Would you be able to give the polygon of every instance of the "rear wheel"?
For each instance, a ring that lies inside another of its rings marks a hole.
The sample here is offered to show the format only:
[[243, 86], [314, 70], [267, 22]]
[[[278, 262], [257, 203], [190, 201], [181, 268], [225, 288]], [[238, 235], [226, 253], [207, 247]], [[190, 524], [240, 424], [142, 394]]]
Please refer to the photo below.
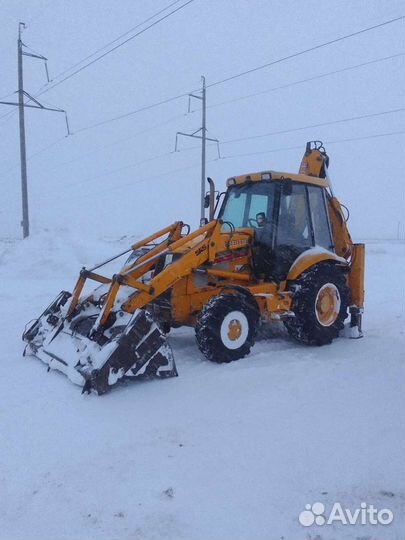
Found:
[[293, 292], [292, 310], [296, 316], [283, 321], [290, 335], [300, 342], [312, 345], [321, 345], [328, 344], [339, 335], [339, 331], [343, 329], [349, 303], [349, 290], [346, 283], [346, 277], [341, 267], [328, 263], [320, 263], [303, 274], [289, 287]]
[[197, 342], [200, 350], [209, 360], [219, 363], [230, 362], [246, 356], [253, 345], [258, 325], [260, 313], [256, 301], [248, 295], [237, 293], [231, 294], [224, 293], [210, 299], [200, 312], [195, 329]]

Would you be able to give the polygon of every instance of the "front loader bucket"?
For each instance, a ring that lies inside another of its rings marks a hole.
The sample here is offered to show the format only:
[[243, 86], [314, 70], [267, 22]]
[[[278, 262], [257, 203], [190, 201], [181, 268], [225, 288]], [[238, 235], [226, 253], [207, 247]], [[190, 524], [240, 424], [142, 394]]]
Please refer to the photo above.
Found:
[[56, 369], [66, 374], [72, 382], [82, 386], [84, 391], [93, 391], [101, 395], [123, 378], [171, 377], [178, 376], [171, 347], [167, 342], [165, 336], [149, 312], [139, 308], [133, 315], [120, 311], [113, 325], [96, 338], [90, 338], [89, 334], [99, 310], [95, 306], [90, 304], [69, 321], [66, 317], [66, 302], [71, 294], [62, 292], [40, 317], [27, 328], [22, 337], [28, 343], [26, 351], [38, 357], [48, 365], [50, 369]]

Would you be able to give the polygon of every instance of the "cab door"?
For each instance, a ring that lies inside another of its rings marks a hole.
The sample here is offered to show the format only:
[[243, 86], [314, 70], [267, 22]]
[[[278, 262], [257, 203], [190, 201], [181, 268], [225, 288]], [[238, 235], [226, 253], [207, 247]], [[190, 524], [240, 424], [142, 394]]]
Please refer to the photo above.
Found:
[[280, 188], [278, 209], [276, 221], [274, 249], [273, 254], [273, 276], [276, 281], [281, 281], [285, 278], [292, 264], [301, 253], [315, 245], [314, 234], [310, 212], [307, 186], [303, 183], [284, 180], [281, 184]]

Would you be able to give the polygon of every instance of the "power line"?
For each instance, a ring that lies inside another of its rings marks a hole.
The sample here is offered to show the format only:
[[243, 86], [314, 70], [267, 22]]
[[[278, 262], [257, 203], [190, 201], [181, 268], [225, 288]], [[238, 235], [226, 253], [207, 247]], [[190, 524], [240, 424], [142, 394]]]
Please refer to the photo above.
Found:
[[[67, 187], [73, 187], [82, 183], [96, 180], [102, 177], [107, 177], [123, 170], [137, 166], [146, 162], [153, 161], [169, 155], [173, 155], [175, 152], [169, 152], [167, 153], [161, 154], [121, 168], [112, 170], [97, 176], [89, 178], [79, 182], [68, 184]], [[302, 144], [292, 146], [275, 148], [264, 151], [225, 156], [208, 160], [208, 162], [215, 162], [227, 159], [235, 159], [235, 158], [252, 156], [291, 150], [302, 149]], [[324, 144], [334, 144], [386, 137], [405, 134], [405, 130], [397, 131], [385, 133], [379, 133], [373, 135], [347, 138], [325, 141]], [[146, 181], [167, 176], [167, 175], [185, 171], [186, 170], [195, 169], [199, 166], [198, 162], [197, 164], [174, 170], [166, 170], [162, 173], [147, 177], [145, 177], [137, 181], [133, 181], [123, 185], [131, 185], [145, 182]], [[115, 187], [115, 189], [121, 189], [122, 185]]]
[[27, 157], [27, 161], [30, 161], [35, 157], [43, 153], [56, 145], [60, 142], [66, 140], [66, 134], [65, 136], [58, 138], [48, 145], [39, 149], [32, 154]]
[[136, 114], [142, 112], [146, 111], [151, 109], [174, 101], [188, 96], [190, 92], [186, 92], [160, 101], [137, 109], [122, 114], [115, 117], [110, 118], [75, 130], [75, 134], [85, 131], [107, 124]]
[[[69, 160], [59, 163], [47, 169], [48, 171], [68, 165], [86, 158], [88, 156], [117, 145], [159, 128], [181, 118], [182, 118], [188, 115], [184, 113], [171, 117], [168, 119], [124, 138], [121, 138], [109, 144], [100, 146], [90, 151], [81, 154]], [[27, 161], [30, 161], [39, 155], [52, 148], [61, 142], [66, 140], [66, 135], [55, 140], [48, 145], [39, 149], [27, 157]], [[3, 174], [15, 169], [19, 166], [12, 166], [7, 169], [0, 172]]]
[[[27, 162], [31, 161], [33, 158], [43, 153], [56, 145], [63, 140], [66, 140], [66, 135], [55, 140], [51, 143], [39, 149], [32, 154], [27, 157]], [[18, 169], [18, 165], [14, 166], [12, 166], [0, 172], [3, 174], [3, 175], [10, 172], [15, 170]]]
[[207, 88], [216, 86], [249, 74], [286, 61], [319, 49], [339, 42], [364, 33], [393, 23], [405, 19], [405, 16], [401, 16], [363, 29], [334, 39], [297, 52], [253, 68], [244, 71], [239, 73], [217, 81], [207, 85]]
[[[3, 115], [0, 116], [0, 120], [4, 119], [8, 119], [6, 121], [1, 123], [6, 123], [9, 118], [10, 119], [17, 111], [16, 110], [12, 110], [10, 111], [9, 111]], [[0, 101], [3, 100], [4, 100], [10, 97], [15, 96], [16, 92], [12, 92], [8, 94], [0, 97]]]
[[11, 97], [15, 95], [15, 92], [10, 92], [12, 93], [9, 93], [6, 95], [1, 96], [0, 99], [1, 100], [3, 100], [7, 98]]
[[[394, 109], [388, 111], [384, 111], [351, 117], [324, 122], [321, 123], [308, 125], [265, 133], [266, 134], [255, 135], [234, 139], [225, 140], [220, 144], [229, 144], [233, 143], [247, 140], [251, 140], [261, 138], [273, 135], [285, 134], [312, 128], [320, 127], [353, 121], [376, 117], [399, 112], [405, 111], [405, 107]], [[183, 150], [184, 151], [197, 149], [199, 146], [192, 146]], [[214, 146], [212, 143], [208, 146]]]
[[[404, 53], [400, 53], [398, 54], [380, 58], [345, 68], [298, 81], [260, 92], [237, 98], [235, 100], [244, 99], [263, 93], [277, 90], [319, 78], [324, 77], [363, 66], [368, 65], [404, 55]], [[76, 130], [77, 133], [91, 129], [141, 112], [149, 110], [155, 107], [169, 103], [187, 96], [190, 92], [186, 92], [160, 101], [120, 115]], [[317, 46], [315, 48], [327, 45], [370, 30], [405, 18], [405, 17], [399, 17], [360, 31], [331, 41]], [[313, 127], [319, 127], [319, 125], [307, 126], [299, 128], [295, 128], [291, 131]], [[315, 50], [312, 48], [295, 54], [302, 54], [311, 50]], [[208, 86], [213, 86], [221, 83], [223, 81], [218, 81]], [[212, 107], [219, 106], [227, 102], [221, 102], [223, 103], [213, 104]], [[45, 150], [46, 149], [41, 149], [40, 151], [31, 156], [31, 158]], [[333, 121], [332, 123], [345, 121], [349, 121], [349, 119], [344, 119], [340, 121]], [[272, 64], [272, 62], [261, 67], [266, 67]], [[242, 74], [238, 74], [237, 77], [242, 76], [245, 72]], [[376, 113], [376, 115], [383, 114], [385, 113]], [[326, 125], [330, 123], [324, 123], [321, 125]], [[285, 130], [282, 132], [287, 132], [291, 130]], [[228, 102], [232, 102], [233, 100], [229, 100]], [[266, 134], [260, 136], [268, 136]], [[53, 142], [50, 146], [54, 146]], [[256, 71], [258, 68], [254, 68]]]
[[[273, 135], [285, 134], [303, 130], [331, 125], [381, 116], [405, 111], [405, 107], [361, 115], [314, 124], [270, 132], [263, 134], [249, 136], [240, 138], [224, 140], [222, 144], [229, 144], [242, 141], [262, 138]], [[110, 144], [99, 147], [91, 151], [80, 155], [68, 161], [57, 164], [56, 167], [64, 166], [79, 160], [83, 159], [89, 155], [93, 154], [100, 150], [103, 150], [140, 135], [158, 128], [186, 115], [183, 114], [172, 117], [165, 121], [140, 131], [129, 137], [119, 139]], [[107, 173], [107, 177], [112, 172], [117, 172], [143, 163], [147, 161], [152, 161], [172, 154], [174, 152], [170, 152], [160, 155], [116, 169]], [[56, 145], [58, 143], [66, 139], [65, 135], [45, 147], [38, 150], [27, 158], [30, 160]], [[182, 150], [182, 152], [195, 150], [200, 146], [192, 146]], [[3, 174], [9, 171], [17, 167], [12, 167], [3, 172]], [[242, 156], [247, 154], [238, 154]]]
[[[401, 131], [396, 131], [365, 136], [346, 138], [327, 141], [324, 141], [324, 144], [336, 144], [340, 143], [356, 141], [372, 139], [405, 134], [405, 130], [399, 130]], [[233, 159], [241, 157], [245, 157], [257, 155], [263, 155], [268, 153], [272, 153], [287, 150], [293, 150], [302, 148], [302, 144], [298, 145], [286, 147], [281, 147], [273, 149], [270, 149], [263, 151], [244, 153], [240, 153], [232, 155], [226, 156], [221, 157], [221, 159]], [[213, 159], [209, 161], [218, 161], [218, 159]]]
[[[126, 165], [126, 166], [110, 170], [105, 172], [100, 175], [95, 176], [86, 178], [80, 181], [66, 184], [66, 186], [70, 188], [85, 183], [92, 182], [101, 178], [109, 177], [115, 174], [138, 166], [149, 162], [159, 160], [163, 157], [167, 157], [176, 153], [172, 151], [153, 156], [137, 162]], [[195, 165], [184, 168], [170, 171], [166, 171], [162, 173], [145, 178], [139, 181], [131, 181], [131, 185], [142, 182], [155, 177], [164, 177], [165, 175], [196, 167]]]
[[[63, 166], [78, 161], [87, 157], [101, 150], [104, 150], [122, 143], [159, 128], [187, 115], [183, 114], [174, 116], [164, 121], [149, 127], [145, 129], [135, 133], [130, 136], [116, 140], [112, 143], [98, 147], [88, 152], [83, 153], [70, 160], [61, 163], [56, 166], [58, 167]], [[44, 149], [42, 149], [30, 156], [29, 157], [30, 160], [40, 153], [44, 151]], [[57, 140], [60, 141], [65, 140], [67, 138], [65, 137]]]
[[[380, 62], [405, 55], [405, 53], [400, 53], [380, 58], [379, 58], [352, 66], [329, 72], [276, 87], [252, 94], [210, 105], [208, 108], [212, 108], [236, 101], [253, 97], [262, 93], [270, 92], [282, 89], [332, 75]], [[102, 126], [111, 122], [117, 121], [128, 117], [174, 101], [186, 97], [191, 93], [198, 91], [197, 89], [182, 93], [137, 109], [132, 110], [122, 114], [78, 129], [74, 133], [78, 133]], [[214, 85], [220, 83], [214, 83], [211, 85], [207, 85], [207, 88]]]
[[109, 54], [145, 32], [176, 13], [196, 0], [188, 0], [188, 1], [152, 23], [132, 36], [128, 38], [122, 42], [86, 64], [65, 77], [53, 84], [47, 87], [43, 90], [37, 94], [36, 98], [37, 97], [61, 84], [82, 71], [100, 60]]
[[[364, 62], [336, 70], [324, 73], [307, 78], [295, 81], [278, 86], [266, 89], [253, 93], [248, 94], [220, 102], [209, 105], [207, 108], [213, 108], [255, 97], [276, 91], [284, 89], [308, 82], [310, 82], [333, 75], [345, 72], [381, 62], [396, 58], [405, 56], [404, 52]], [[200, 109], [196, 109], [195, 111], [190, 111], [193, 113]]]
[[[255, 135], [238, 139], [233, 139], [225, 140], [223, 144], [231, 143], [275, 135], [290, 133], [316, 127], [321, 127], [334, 124], [343, 123], [386, 115], [404, 111], [405, 107], [399, 107], [401, 108], [384, 111], [334, 120], [317, 124], [313, 124], [284, 130], [276, 131], [260, 135]], [[163, 157], [167, 157], [175, 152], [167, 152], [150, 158], [130, 164], [97, 176], [96, 179], [137, 166], [150, 161], [154, 161]], [[82, 155], [69, 161], [58, 164], [57, 167], [66, 165], [84, 158], [96, 152], [101, 149], [99, 148]], [[40, 150], [28, 158], [31, 159], [53, 146], [60, 140], [63, 140], [67, 137], [63, 137], [50, 145]], [[143, 134], [146, 131], [150, 131], [165, 124], [161, 123], [136, 134], [135, 136]], [[199, 146], [192, 146], [182, 150], [182, 152], [187, 151], [196, 150], [200, 148]], [[104, 149], [122, 142], [123, 138], [109, 145], [101, 148]], [[177, 117], [173, 117], [164, 123], [177, 119]], [[251, 154], [238, 154], [242, 156]], [[230, 157], [226, 155], [226, 160]], [[267, 152], [258, 152], [258, 154]], [[210, 161], [216, 161], [218, 158]], [[393, 132], [396, 133], [403, 133], [401, 132]], [[94, 178], [89, 179], [93, 180]]]
[[137, 181], [125, 184], [126, 185], [138, 184], [152, 179], [161, 178], [166, 176], [170, 174], [173, 174], [184, 171], [194, 169], [200, 165], [198, 164], [193, 165], [173, 170], [167, 171], [163, 173], [159, 173], [159, 174], [147, 177], [145, 177]]
[[0, 115], [0, 120], [5, 119], [7, 119], [3, 122], [0, 123], [3, 124], [4, 124], [10, 119], [17, 113], [17, 110], [12, 110], [5, 114], [1, 116]]
[[385, 133], [376, 134], [367, 136], [356, 137], [340, 139], [330, 141], [326, 141], [325, 144], [334, 144], [362, 140], [366, 140], [384, 137], [397, 135], [401, 134], [405, 134], [404, 130], [400, 131], [397, 131]]
[[165, 152], [136, 162], [117, 168], [108, 171], [94, 177], [87, 178], [82, 182], [90, 182], [100, 178], [111, 176], [113, 174], [135, 167], [139, 165], [160, 159], [163, 157], [167, 157], [175, 153], [173, 152]]
[[81, 154], [70, 160], [66, 162], [61, 163], [60, 165], [66, 165], [79, 160], [83, 159], [89, 155], [93, 154], [101, 150], [107, 149], [116, 145], [122, 143], [159, 128], [181, 118], [184, 118], [187, 114], [183, 113], [172, 117], [166, 120], [135, 133], [129, 136], [116, 140], [112, 143], [98, 147], [88, 152]]
[[109, 42], [92, 53], [82, 59], [63, 71], [56, 75], [53, 79], [54, 81], [60, 77], [94, 56], [103, 50], [112, 45], [138, 28], [158, 16], [165, 11], [169, 9], [174, 5], [180, 2], [182, 0], [176, 0], [165, 7], [144, 20], [133, 27], [113, 40]]
[[[399, 57], [403, 57], [405, 53], [399, 53], [397, 54], [375, 59], [365, 62], [305, 79], [286, 84], [281, 86], [268, 89], [256, 93], [243, 96], [223, 102], [217, 103], [206, 107], [209, 108], [219, 106], [269, 92], [274, 91], [320, 78], [355, 69], [363, 66], [370, 65], [380, 62]], [[108, 145], [104, 145], [93, 150], [80, 155], [68, 161], [62, 163], [59, 165], [67, 165], [73, 162], [78, 161], [102, 149], [105, 149], [155, 129], [171, 122], [185, 116], [183, 113], [170, 118], [163, 122], [157, 124], [151, 127], [136, 133], [129, 137], [122, 138]], [[257, 138], [275, 134], [282, 134], [314, 127], [321, 127], [321, 125], [329, 125], [330, 121], [326, 123], [301, 127], [259, 135]], [[384, 111], [347, 119], [333, 121], [330, 123], [340, 123], [352, 120], [387, 114], [395, 111]], [[36, 152], [28, 157], [29, 161], [46, 150], [54, 146], [58, 142], [66, 139], [63, 137]], [[90, 129], [90, 127], [80, 129], [74, 133]], [[247, 137], [241, 140], [247, 140], [252, 137]], [[224, 143], [234, 142], [229, 140]], [[190, 112], [196, 112], [200, 109], [198, 109]], [[191, 150], [198, 147], [190, 147]], [[12, 169], [10, 167], [6, 172]], [[183, 98], [185, 95], [181, 95]], [[242, 139], [236, 139], [235, 141]]]
[[[376, 117], [405, 111], [405, 107], [395, 109], [351, 117], [315, 124], [271, 132], [265, 134], [249, 136], [242, 138], [225, 140], [222, 144], [228, 144], [241, 141], [261, 138], [273, 135], [291, 133], [297, 131], [341, 123], [342, 123]], [[112, 172], [118, 172], [138, 165], [148, 161], [152, 161], [171, 154], [174, 152], [170, 152], [160, 155], [138, 162], [108, 172], [107, 177]], [[84, 154], [72, 160], [59, 164], [58, 166], [68, 165], [72, 162], [77, 161], [100, 150], [113, 146], [127, 139], [121, 139], [111, 144]], [[134, 135], [134, 137], [157, 128], [164, 124], [176, 119], [181, 115], [173, 117], [167, 121], [156, 125]], [[40, 154], [60, 141], [65, 139], [65, 136], [50, 145], [38, 151], [29, 157], [30, 161], [34, 157]], [[200, 146], [193, 146], [182, 150], [183, 152], [198, 149]], [[99, 178], [100, 176], [95, 177]]]
[[292, 128], [284, 130], [274, 131], [261, 134], [238, 138], [225, 140], [221, 144], [229, 144], [242, 141], [257, 139], [266, 137], [274, 135], [284, 134], [307, 129], [321, 127], [336, 124], [376, 117], [400, 112], [405, 111], [405, 107], [402, 107], [391, 110], [344, 118], [325, 122]]

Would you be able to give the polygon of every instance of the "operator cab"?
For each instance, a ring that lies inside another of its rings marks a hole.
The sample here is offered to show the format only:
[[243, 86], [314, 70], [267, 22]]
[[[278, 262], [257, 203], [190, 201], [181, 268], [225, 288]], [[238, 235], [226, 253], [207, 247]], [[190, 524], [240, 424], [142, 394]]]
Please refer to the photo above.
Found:
[[320, 178], [303, 175], [293, 175], [285, 173], [264, 172], [229, 179], [227, 183], [228, 189], [218, 216], [223, 222], [223, 231], [245, 228], [254, 228], [253, 261], [253, 271], [258, 277], [279, 282], [285, 279], [292, 264], [299, 255], [308, 249], [318, 246], [330, 251], [334, 251], [327, 207], [326, 193], [327, 181]]

